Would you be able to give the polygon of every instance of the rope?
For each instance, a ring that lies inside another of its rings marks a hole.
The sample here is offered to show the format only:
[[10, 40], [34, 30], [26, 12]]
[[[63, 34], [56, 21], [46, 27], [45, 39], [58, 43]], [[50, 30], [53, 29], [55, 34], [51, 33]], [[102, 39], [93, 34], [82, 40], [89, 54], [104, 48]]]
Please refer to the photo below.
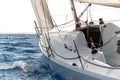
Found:
[[83, 70], [84, 68], [83, 64], [82, 59], [77, 48], [77, 46], [75, 42], [76, 41], [73, 41], [74, 43], [75, 48], [77, 52], [78, 58], [82, 67]]
[[[44, 41], [48, 40], [49, 41], [44, 43], [46, 44], [45, 45], [47, 46], [47, 44], [49, 45], [50, 39], [49, 34], [49, 30], [47, 26], [47, 20], [45, 16], [46, 12], [45, 14], [45, 10], [43, 6], [44, 6], [43, 3], [43, 1], [41, 0], [42, 6], [41, 6], [43, 10], [45, 21], [45, 25], [47, 30], [48, 38], [46, 36], [46, 38], [45, 40], [45, 38], [44, 36]], [[47, 8], [49, 7], [47, 6], [46, 6]], [[46, 48], [47, 51], [47, 47]], [[46, 2], [46, 4], [47, 4], [47, 3]], [[41, 28], [42, 28], [42, 27], [41, 26]]]
[[57, 26], [62, 26], [70, 23], [74, 21], [73, 19], [69, 21], [59, 25], [54, 25]]
[[60, 31], [54, 19], [52, 18], [56, 26], [55, 30], [57, 27], [58, 32], [57, 33], [60, 38], [65, 46], [65, 42], [59, 33]]
[[[120, 69], [119, 67], [114, 67], [110, 66], [109, 68], [109, 66], [105, 66], [94, 63], [87, 60], [82, 57], [81, 57], [83, 61], [87, 62], [88, 63], [99, 67], [112, 69]], [[52, 51], [59, 57], [67, 60], [72, 60], [80, 58], [80, 56], [79, 56], [72, 58], [66, 58], [58, 54], [57, 54], [55, 50]], [[52, 47], [54, 50], [53, 46]]]
[[[73, 57], [73, 58], [66, 58], [66, 57], [64, 57], [56, 53], [56, 51], [55, 50], [51, 43], [50, 43], [49, 31], [48, 31], [48, 28], [46, 27], [47, 28], [47, 32], [48, 32], [48, 38], [47, 40], [49, 45], [49, 48], [51, 50], [51, 53], [55, 53], [56, 55], [64, 59], [74, 60], [73, 59], [79, 59], [81, 56], [78, 55], [77, 57]], [[109, 69], [120, 69], [120, 68], [116, 68], [116, 67], [108, 67], [108, 66], [103, 66], [103, 65], [95, 64], [95, 63], [91, 62], [83, 58], [82, 58], [83, 60], [86, 61], [86, 62], [99, 67], [103, 67], [103, 68], [109, 68]], [[58, 34], [61, 39], [63, 42], [65, 44], [64, 40], [62, 39], [61, 35], [59, 33], [60, 32], [59, 28], [57, 26]], [[104, 44], [104, 45], [106, 45], [110, 42], [117, 36], [117, 34], [115, 36], [113, 36], [113, 38], [111, 38], [109, 41]], [[70, 21], [65, 23], [58, 26], [64, 25], [69, 23], [72, 22], [73, 20]], [[91, 17], [91, 13], [89, 12], [90, 13], [90, 17], [92, 22], [92, 17]], [[47, 26], [47, 23], [46, 23], [46, 26]], [[44, 10], [44, 7], [43, 10]], [[46, 22], [46, 20], [45, 21]], [[46, 37], [47, 38], [47, 36]], [[43, 3], [43, 2], [42, 2]], [[44, 12], [44, 11], [43, 11]], [[45, 16], [45, 15], [44, 15]], [[54, 19], [53, 20], [54, 20]], [[55, 21], [54, 22], [55, 22]], [[53, 50], [54, 49], [54, 50]]]
[[[59, 56], [60, 52], [58, 55], [54, 47], [52, 46], [54, 45], [51, 45], [53, 52], [59, 57], [67, 60], [72, 60], [80, 58], [77, 56], [78, 57], [68, 58], [64, 57], [60, 55]], [[55, 50], [53, 50], [53, 49], [54, 49]]]
[[117, 35], [116, 33], [113, 37], [104, 44], [102, 45], [105, 46], [106, 45], [114, 39]]
[[47, 37], [46, 33], [45, 35], [48, 45], [48, 47], [46, 47], [46, 50], [48, 54], [48, 57], [50, 55], [49, 50], [50, 50], [53, 57], [54, 57], [54, 55], [52, 51], [53, 51], [51, 48], [51, 44], [50, 46], [51, 43], [49, 39], [51, 38], [47, 38], [50, 36]]
[[[88, 63], [99, 67], [111, 69], [120, 69], [119, 67], [113, 67], [109, 66], [111, 67], [107, 66], [101, 65], [91, 62], [87, 60], [82, 57], [81, 56], [82, 60]], [[80, 56], [75, 57], [71, 58], [67, 58], [60, 55], [56, 53], [56, 52], [52, 44], [50, 42], [52, 52], [57, 56], [63, 59], [70, 60], [79, 59], [80, 57]]]
[[93, 20], [92, 19], [91, 8], [90, 6], [89, 11], [89, 13], [91, 21], [92, 23]]
[[109, 68], [109, 66], [105, 66], [94, 63], [87, 60], [83, 58], [82, 59], [88, 63], [99, 67], [112, 69], [120, 69], [120, 67], [114, 67], [110, 66]]

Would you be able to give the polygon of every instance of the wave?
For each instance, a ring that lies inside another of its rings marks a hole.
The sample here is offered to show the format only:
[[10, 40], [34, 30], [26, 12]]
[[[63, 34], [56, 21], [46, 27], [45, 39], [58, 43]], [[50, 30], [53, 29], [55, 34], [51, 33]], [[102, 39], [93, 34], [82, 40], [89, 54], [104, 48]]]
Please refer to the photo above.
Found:
[[5, 47], [4, 46], [3, 51], [12, 52], [18, 51], [18, 49], [14, 47]]
[[16, 46], [23, 47], [33, 47], [35, 46], [31, 43], [27, 42], [19, 42], [17, 43], [12, 43], [12, 46]]
[[19, 53], [40, 53], [40, 50], [23, 50]]
[[1, 42], [0, 45], [3, 46], [7, 46], [20, 47], [38, 47], [33, 44], [29, 42]]
[[39, 49], [31, 47], [30, 48], [28, 47], [24, 48], [20, 47], [22, 48], [18, 47], [11, 47], [10, 46], [1, 48], [3, 50], [1, 51], [16, 53], [14, 54], [18, 53], [22, 54], [23, 53], [40, 53], [42, 51], [38, 48]]
[[48, 64], [46, 64], [47, 62], [43, 56], [38, 46], [38, 39], [36, 35], [22, 34], [11, 34], [13, 35], [8, 34], [2, 35], [0, 33], [0, 80], [64, 80], [56, 74], [50, 69]]
[[1, 42], [0, 45], [7, 46], [7, 45], [11, 45], [11, 43], [7, 42]]
[[14, 68], [16, 67], [11, 65], [13, 64], [9, 63], [0, 63], [0, 70], [5, 70]]
[[[30, 63], [23, 61], [16, 61], [12, 63], [3, 63], [5, 64], [1, 63], [0, 66], [0, 71], [7, 71], [8, 73], [3, 74], [7, 76], [3, 76], [2, 77], [1, 79], [10, 80], [20, 80], [18, 79], [23, 80], [66, 80], [60, 76], [52, 71], [51, 70], [48, 64], [40, 64], [43, 62], [37, 61], [35, 62], [31, 60], [30, 62], [29, 60]], [[16, 72], [11, 72], [14, 71]], [[1, 66], [2, 64], [2, 68]], [[8, 76], [6, 75], [10, 75]], [[9, 74], [10, 73], [12, 74]]]
[[28, 70], [27, 69], [26, 65], [27, 67], [27, 63], [26, 63], [23, 61], [14, 61], [16, 62], [11, 63], [13, 62], [7, 63], [0, 63], [0, 70], [4, 70], [17, 69], [15, 68], [19, 69], [18, 68], [23, 70], [24, 71]]
[[10, 54], [0, 54], [0, 62], [12, 62], [12, 57], [14, 57], [14, 55]]

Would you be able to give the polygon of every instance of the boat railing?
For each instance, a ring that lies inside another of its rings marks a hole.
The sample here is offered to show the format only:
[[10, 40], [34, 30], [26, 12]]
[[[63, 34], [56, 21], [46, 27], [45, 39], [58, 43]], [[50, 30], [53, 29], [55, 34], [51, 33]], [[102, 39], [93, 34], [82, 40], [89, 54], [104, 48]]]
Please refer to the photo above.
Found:
[[75, 48], [77, 52], [78, 58], [82, 67], [82, 69], [84, 69], [84, 65], [83, 64], [82, 59], [77, 48], [77, 46], [75, 42], [76, 41], [73, 41]]
[[[95, 63], [92, 62], [87, 60], [87, 59], [84, 58], [79, 56], [69, 58], [65, 57], [62, 56], [56, 53], [56, 51], [53, 51], [54, 54], [59, 57], [66, 60], [75, 60], [80, 58], [81, 60], [80, 59], [80, 64], [83, 66], [82, 69], [85, 69], [86, 64], [88, 67], [89, 67], [87, 64], [88, 63], [92, 65], [97, 66], [102, 68], [113, 69], [120, 69], [120, 67], [115, 67], [102, 65]], [[85, 63], [85, 64], [84, 65], [84, 63]]]
[[40, 30], [40, 26], [39, 28], [36, 22], [37, 21], [34, 21], [35, 25], [35, 30], [37, 34], [38, 38], [40, 38], [40, 36], [42, 33], [41, 28]]
[[[106, 68], [111, 70], [111, 69], [114, 69], [114, 70], [116, 69], [117, 70], [117, 69], [120, 70], [120, 67], [114, 67], [109, 65], [110, 66], [102, 65], [102, 64], [98, 64], [87, 60], [88, 60], [79, 55], [79, 52], [77, 52], [77, 56], [76, 57], [71, 57], [71, 58], [64, 57], [58, 54], [57, 53], [54, 49], [53, 52], [57, 56], [63, 59], [65, 59], [65, 60], [76, 60], [76, 59], [79, 59], [82, 69], [85, 69], [85, 66], [88, 66], [89, 67], [89, 65], [88, 64], [91, 64], [91, 65], [97, 66], [97, 67]], [[74, 44], [75, 44], [75, 41]], [[87, 63], [89, 63], [87, 64]], [[52, 47], [53, 47], [53, 46]], [[77, 47], [76, 47], [77, 48]], [[52, 49], [53, 49], [53, 48]], [[106, 63], [105, 63], [106, 64]]]
[[[87, 64], [88, 67], [87, 62], [88, 63], [95, 66], [103, 68], [112, 69], [119, 69], [120, 71], [120, 67], [107, 66], [95, 63], [92, 62], [87, 60], [88, 59], [84, 59], [81, 55], [80, 57], [79, 52], [78, 50], [77, 55], [76, 57], [72, 57], [70, 58], [64, 57], [58, 54], [57, 53], [55, 50], [52, 50], [53, 54], [54, 54], [59, 57], [63, 59], [72, 60], [79, 59], [82, 69], [85, 69], [85, 67]], [[40, 27], [37, 26], [35, 22], [36, 27], [35, 25], [35, 28], [38, 38], [40, 38], [41, 32]], [[74, 41], [73, 40], [74, 43], [74, 47], [76, 45]], [[53, 46], [51, 46], [52, 48], [50, 49], [53, 49]], [[76, 49], [77, 52], [77, 47], [75, 47]], [[86, 64], [85, 64], [83, 63], [87, 63]]]
[[83, 58], [82, 59], [83, 61], [96, 66], [109, 69], [120, 69], [120, 67], [115, 67], [102, 65], [95, 63], [89, 61]]

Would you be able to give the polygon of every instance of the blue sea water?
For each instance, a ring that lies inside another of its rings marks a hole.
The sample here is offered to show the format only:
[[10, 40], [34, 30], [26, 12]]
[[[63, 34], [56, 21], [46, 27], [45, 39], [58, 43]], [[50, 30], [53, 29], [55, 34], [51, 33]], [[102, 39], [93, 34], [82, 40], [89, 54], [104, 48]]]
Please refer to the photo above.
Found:
[[45, 61], [41, 52], [39, 48], [38, 42], [38, 38], [37, 38], [36, 34], [0, 34], [0, 80], [65, 80], [57, 74], [52, 71], [49, 66]]

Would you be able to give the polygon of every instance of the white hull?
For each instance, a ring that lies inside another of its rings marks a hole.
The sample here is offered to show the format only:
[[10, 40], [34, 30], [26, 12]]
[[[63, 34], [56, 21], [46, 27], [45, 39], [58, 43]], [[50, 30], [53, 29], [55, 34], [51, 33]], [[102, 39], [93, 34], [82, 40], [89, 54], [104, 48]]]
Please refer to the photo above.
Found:
[[[101, 49], [104, 53], [98, 52], [97, 54], [93, 55], [91, 53], [91, 49], [86, 47], [84, 42], [85, 41], [80, 39], [84, 39], [83, 37], [81, 38], [82, 34], [82, 33], [77, 32], [73, 32], [72, 34], [74, 37], [65, 37], [65, 39], [69, 38], [67, 39], [71, 40], [69, 39], [74, 39], [75, 36], [73, 35], [78, 35], [77, 38], [75, 38], [82, 41], [83, 42], [78, 42], [77, 44], [80, 49], [79, 54], [84, 58], [91, 62], [92, 62], [92, 64], [88, 62], [84, 62], [83, 60], [83, 65], [84, 69], [83, 70], [81, 63], [80, 65], [79, 59], [75, 60], [69, 60], [63, 59], [58, 56], [53, 52], [54, 54], [54, 58], [51, 53], [51, 51], [47, 52], [45, 47], [42, 42], [42, 41], [41, 37], [40, 40], [41, 40], [39, 44], [42, 52], [45, 56], [46, 57], [49, 64], [52, 70], [53, 70], [61, 76], [66, 79], [71, 80], [116, 80], [120, 79], [119, 74], [120, 72], [117, 68], [116, 70], [109, 68], [113, 66], [107, 65], [112, 63], [120, 65], [120, 58], [118, 53], [116, 53], [115, 57], [114, 54], [109, 53], [113, 51], [118, 47], [112, 42], [117, 41], [118, 38], [116, 38], [113, 40], [108, 44]], [[50, 35], [52, 46], [54, 46], [54, 47], [59, 55], [61, 55], [65, 57], [75, 57], [76, 55], [76, 53], [72, 51], [68, 51], [70, 50], [64, 48], [61, 44], [59, 40], [56, 35], [52, 34], [53, 35]], [[75, 63], [79, 65], [78, 66], [74, 66], [71, 64]], [[69, 44], [74, 43], [71, 41], [71, 42], [72, 43], [68, 42]], [[110, 59], [110, 57], [112, 57], [115, 59]], [[61, 33], [61, 35], [64, 35], [64, 33]], [[51, 54], [51, 56], [48, 55], [48, 53]], [[65, 36], [69, 34], [67, 34], [65, 33]], [[106, 33], [104, 36], [107, 35]], [[95, 60], [92, 59], [94, 58]], [[83, 47], [83, 51], [82, 49]], [[85, 51], [84, 49], [85, 47]], [[54, 40], [55, 39], [57, 40]], [[82, 46], [79, 46], [80, 45]], [[110, 51], [107, 51], [108, 50]], [[111, 55], [108, 55], [109, 54]]]
[[[51, 69], [53, 70], [61, 76], [68, 80], [120, 80], [120, 28], [112, 23], [108, 23], [104, 24], [104, 22], [102, 18], [99, 19], [99, 24], [94, 24], [94, 22], [87, 22], [90, 20], [84, 21], [81, 24], [81, 17], [91, 4], [88, 5], [84, 10], [78, 18], [77, 12], [75, 8], [73, 0], [70, 0], [71, 6], [71, 10], [74, 18], [75, 24], [71, 21], [68, 22], [64, 21], [67, 23], [58, 26], [51, 15], [46, 0], [32, 0], [33, 8], [35, 13], [38, 20], [39, 28], [35, 22], [36, 27], [36, 31], [40, 40], [40, 48], [47, 59], [49, 64], [50, 64]], [[97, 3], [102, 4], [100, 3], [105, 1], [104, 0], [100, 2]], [[87, 14], [87, 20], [89, 17], [87, 12]], [[92, 19], [90, 11], [89, 13], [89, 14]], [[67, 20], [67, 15], [65, 20]], [[115, 6], [116, 4], [112, 5]], [[110, 6], [111, 2], [109, 5]], [[75, 30], [74, 28], [75, 25]]]
[[104, 75], [97, 74], [86, 70], [81, 69], [77, 67], [75, 67], [68, 65], [65, 63], [58, 60], [54, 58], [49, 58], [47, 55], [47, 54], [41, 46], [40, 44], [40, 48], [47, 61], [47, 62], [49, 65], [51, 69], [51, 70], [56, 71], [54, 72], [60, 75], [60, 76], [67, 80], [119, 80], [114, 78], [108, 77]]
[[62, 77], [67, 80], [67, 79], [70, 80], [118, 80], [116, 79], [115, 79], [101, 75], [87, 71], [82, 69], [78, 69], [76, 66], [76, 68], [72, 66], [70, 66], [66, 64], [55, 59], [51, 59], [46, 56], [46, 53], [43, 52], [43, 53], [47, 59], [48, 64], [49, 62], [50, 68], [54, 71], [56, 72], [54, 73], [57, 73]]

